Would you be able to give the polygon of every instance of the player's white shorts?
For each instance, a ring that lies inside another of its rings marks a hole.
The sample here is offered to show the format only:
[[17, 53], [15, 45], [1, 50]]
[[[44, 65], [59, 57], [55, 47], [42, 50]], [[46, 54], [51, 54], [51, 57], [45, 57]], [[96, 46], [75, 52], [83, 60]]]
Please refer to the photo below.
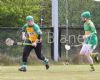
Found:
[[80, 54], [83, 55], [91, 54], [96, 47], [96, 44], [92, 49], [90, 44], [83, 44], [82, 48], [81, 49]]

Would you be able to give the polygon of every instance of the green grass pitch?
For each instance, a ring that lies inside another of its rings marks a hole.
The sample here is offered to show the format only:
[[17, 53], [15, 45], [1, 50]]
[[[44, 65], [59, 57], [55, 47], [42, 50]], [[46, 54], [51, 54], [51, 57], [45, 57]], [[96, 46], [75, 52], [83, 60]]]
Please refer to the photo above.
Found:
[[43, 66], [28, 66], [28, 71], [26, 72], [19, 72], [18, 70], [19, 66], [0, 66], [0, 80], [100, 80], [100, 65], [95, 65], [96, 71], [92, 72], [89, 71], [90, 68], [89, 65], [51, 65], [50, 69], [49, 70], [45, 70], [45, 67]]

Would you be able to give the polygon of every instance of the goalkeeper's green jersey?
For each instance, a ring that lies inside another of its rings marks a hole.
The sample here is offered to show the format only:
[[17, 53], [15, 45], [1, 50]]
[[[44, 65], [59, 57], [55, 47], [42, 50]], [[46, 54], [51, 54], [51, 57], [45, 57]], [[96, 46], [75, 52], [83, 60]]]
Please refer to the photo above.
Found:
[[98, 44], [97, 33], [96, 29], [92, 21], [90, 19], [89, 21], [84, 23], [84, 31], [87, 32], [85, 31], [89, 32], [88, 31], [90, 32], [90, 36], [85, 39], [85, 43], [87, 44], [91, 44], [92, 46], [93, 48], [93, 46]]

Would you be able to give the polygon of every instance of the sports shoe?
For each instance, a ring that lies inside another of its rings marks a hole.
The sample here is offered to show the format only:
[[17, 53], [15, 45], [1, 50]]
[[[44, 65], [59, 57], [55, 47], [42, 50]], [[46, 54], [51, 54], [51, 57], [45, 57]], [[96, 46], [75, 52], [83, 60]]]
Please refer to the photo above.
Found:
[[92, 66], [90, 71], [93, 72], [91, 71], [95, 71], [95, 68]]
[[49, 69], [49, 65], [47, 64], [45, 66], [47, 71]]
[[26, 67], [22, 67], [17, 70], [25, 72], [27, 71], [26, 68]]

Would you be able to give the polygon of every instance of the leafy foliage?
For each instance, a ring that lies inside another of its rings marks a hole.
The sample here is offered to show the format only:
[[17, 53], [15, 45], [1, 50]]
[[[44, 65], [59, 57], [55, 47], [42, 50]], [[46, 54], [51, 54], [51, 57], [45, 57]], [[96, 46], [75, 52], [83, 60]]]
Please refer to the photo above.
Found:
[[[48, 25], [46, 26], [50, 26], [51, 24], [51, 0], [0, 0], [0, 27], [15, 27], [22, 26], [25, 22], [25, 18], [27, 15], [31, 15], [34, 16], [35, 22], [39, 23], [40, 25], [40, 21], [42, 17], [43, 19], [43, 24]], [[58, 0], [59, 14], [58, 12], [59, 18], [59, 25], [66, 25], [66, 19], [68, 19], [69, 23], [69, 25], [74, 26], [80, 25], [81, 24], [80, 15], [83, 11], [89, 10], [92, 14], [92, 18], [97, 26], [98, 24], [99, 26], [100, 18], [100, 4], [96, 2], [95, 2], [92, 0]]]
[[[0, 0], [0, 26], [5, 27], [13, 27], [22, 26], [25, 21], [25, 17], [28, 15], [30, 15], [34, 16], [35, 21], [38, 22], [39, 22], [40, 18], [41, 15], [43, 14], [41, 13], [43, 9], [45, 13], [44, 15], [46, 15], [43, 17], [47, 18], [48, 14], [50, 17], [50, 14], [49, 15], [47, 10], [51, 10], [46, 8], [48, 8], [51, 6], [48, 7], [44, 7], [40, 4], [43, 3], [45, 3], [43, 4], [47, 3], [48, 0], [43, 1], [45, 0]], [[46, 4], [46, 6], [49, 4], [50, 3]], [[48, 22], [47, 19], [46, 21]], [[50, 13], [50, 11], [48, 12]]]

